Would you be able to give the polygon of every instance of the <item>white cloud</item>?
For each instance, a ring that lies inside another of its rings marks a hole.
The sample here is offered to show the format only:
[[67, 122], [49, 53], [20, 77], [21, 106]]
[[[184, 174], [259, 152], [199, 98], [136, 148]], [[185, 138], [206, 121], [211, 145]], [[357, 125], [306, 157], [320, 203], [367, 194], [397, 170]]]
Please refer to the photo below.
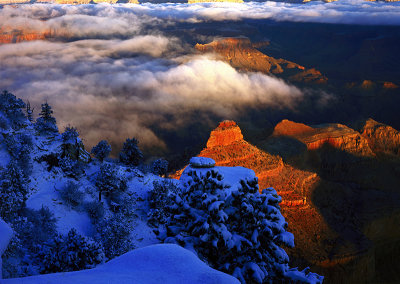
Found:
[[62, 127], [70, 123], [80, 128], [90, 147], [104, 137], [120, 145], [125, 138], [135, 136], [139, 138], [142, 145], [165, 147], [165, 143], [154, 130], [153, 125], [167, 129], [185, 125], [188, 116], [199, 111], [206, 119], [208, 114], [218, 118], [238, 118], [242, 112], [252, 109], [271, 107], [293, 108], [305, 96], [300, 90], [276, 78], [262, 74], [238, 72], [225, 63], [209, 58], [191, 54], [185, 43], [176, 38], [165, 36], [165, 29], [179, 22], [191, 22], [254, 19], [269, 19], [281, 21], [295, 21], [370, 24], [400, 24], [400, 5], [396, 3], [379, 3], [354, 0], [343, 0], [331, 3], [315, 2], [303, 5], [273, 2], [253, 2], [240, 4], [224, 3], [212, 3], [189, 5], [183, 4], [103, 5], [62, 6], [58, 5], [21, 5], [16, 7], [6, 6], [0, 10], [0, 21], [6, 27], [29, 29], [36, 31], [50, 31], [68, 38], [67, 42], [39, 41], [0, 46], [0, 89], [8, 89], [24, 99], [28, 99], [37, 106], [46, 99], [54, 106], [56, 115]]

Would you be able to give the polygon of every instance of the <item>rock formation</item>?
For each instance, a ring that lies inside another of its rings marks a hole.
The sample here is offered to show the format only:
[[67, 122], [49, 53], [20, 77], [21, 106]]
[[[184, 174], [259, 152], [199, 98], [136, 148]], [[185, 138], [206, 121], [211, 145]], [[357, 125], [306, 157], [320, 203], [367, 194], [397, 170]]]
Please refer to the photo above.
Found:
[[400, 132], [393, 128], [387, 125], [377, 122], [372, 119], [368, 119], [365, 123], [361, 130], [361, 134], [368, 142], [370, 147], [377, 153], [382, 153], [395, 155], [400, 157]]
[[27, 29], [25, 30], [8, 28], [4, 26], [0, 28], [0, 44], [18, 43], [21, 42], [25, 41], [44, 40], [52, 36], [50, 32], [41, 32]]
[[[396, 163], [388, 164], [378, 158], [376, 148], [395, 153], [399, 133], [394, 129], [370, 120], [366, 122], [362, 134], [344, 125], [338, 124], [329, 124], [312, 126], [285, 120], [276, 125], [273, 134], [268, 138], [269, 146], [261, 149], [245, 141], [238, 125], [232, 121], [224, 121], [212, 132], [206, 146], [198, 156], [211, 158], [216, 161], [216, 166], [240, 166], [252, 169], [259, 179], [260, 190], [267, 187], [274, 187], [282, 198], [281, 210], [289, 225], [288, 230], [295, 234], [296, 248], [287, 250], [293, 266], [310, 266], [314, 270], [325, 276], [325, 283], [350, 282], [361, 282], [379, 279], [380, 275], [386, 273], [386, 265], [393, 267], [388, 261], [381, 265], [375, 265], [377, 255], [391, 260], [400, 249], [397, 239], [400, 229], [396, 228], [392, 238], [390, 228], [384, 227], [400, 217], [400, 199], [396, 190], [400, 182], [400, 176], [396, 170]], [[268, 152], [270, 147], [275, 146], [273, 153], [285, 153], [290, 145], [285, 139], [296, 142], [294, 154], [284, 159], [279, 155]], [[178, 171], [174, 177], [178, 179], [182, 171]], [[394, 279], [396, 274], [391, 274], [388, 279]], [[389, 148], [387, 140], [394, 141]], [[391, 250], [382, 250], [386, 246], [390, 246]], [[382, 214], [391, 218], [379, 218]], [[382, 141], [382, 146], [377, 141]]]
[[321, 148], [325, 145], [328, 145], [338, 150], [344, 151], [356, 155], [366, 157], [375, 156], [369, 145], [367, 139], [358, 132], [342, 124], [323, 124], [312, 127], [299, 123], [292, 122], [287, 120], [284, 120], [277, 124], [273, 132], [273, 136], [287, 136], [296, 139], [305, 144], [308, 150], [317, 150]]
[[[216, 161], [216, 166], [240, 166], [252, 169], [255, 173], [259, 180], [260, 191], [267, 187], [274, 187], [282, 198], [281, 206], [283, 214], [289, 223], [290, 231], [294, 233], [297, 245], [296, 251], [293, 255], [304, 255], [306, 249], [310, 249], [311, 245], [306, 243], [311, 239], [305, 235], [311, 230], [320, 236], [331, 231], [316, 210], [308, 202], [311, 198], [312, 189], [318, 184], [319, 178], [317, 174], [313, 172], [297, 169], [288, 164], [284, 163], [281, 157], [261, 150], [244, 140], [239, 126], [234, 121], [222, 121], [216, 129], [211, 132], [210, 137], [207, 143], [207, 147], [202, 150], [198, 156], [211, 158]], [[183, 170], [176, 173], [173, 177], [178, 179]], [[307, 224], [300, 220], [307, 215]], [[322, 251], [322, 247], [318, 250]], [[314, 247], [311, 251], [315, 251]]]
[[253, 72], [261, 72], [267, 74], [278, 74], [292, 81], [308, 83], [316, 83], [318, 84], [327, 82], [327, 78], [314, 68], [308, 69], [296, 63], [288, 61], [284, 59], [276, 59], [265, 54], [256, 49], [259, 45], [251, 43], [250, 39], [243, 37], [238, 37], [234, 38], [223, 38], [207, 44], [196, 44], [195, 49], [201, 52], [212, 52], [217, 54], [220, 58], [228, 63], [233, 67], [241, 70]]

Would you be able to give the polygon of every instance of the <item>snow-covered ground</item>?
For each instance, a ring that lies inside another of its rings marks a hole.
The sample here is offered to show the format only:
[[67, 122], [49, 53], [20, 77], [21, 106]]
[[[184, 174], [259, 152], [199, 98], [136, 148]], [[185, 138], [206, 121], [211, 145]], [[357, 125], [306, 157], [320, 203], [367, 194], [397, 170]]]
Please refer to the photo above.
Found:
[[[232, 234], [224, 223], [229, 216], [235, 219], [242, 210], [229, 203], [238, 198], [245, 198], [239, 202], [249, 215], [254, 207], [262, 203], [257, 216], [265, 216], [273, 214], [274, 224], [264, 218], [263, 226], [272, 232], [268, 226], [278, 226], [281, 230], [279, 235], [268, 243], [275, 248], [282, 242], [290, 246], [293, 241], [285, 230], [284, 217], [274, 221], [280, 215], [278, 203], [279, 199], [274, 190], [263, 196], [258, 194], [257, 180], [254, 171], [243, 167], [216, 167], [213, 159], [202, 157], [193, 157], [179, 180], [171, 180], [154, 175], [150, 171], [157, 173], [152, 166], [141, 165], [135, 168], [136, 162], [104, 160], [95, 153], [96, 159], [91, 159], [74, 128], [67, 128], [63, 134], [58, 134], [56, 124], [49, 117], [50, 131], [46, 130], [49, 125], [36, 122], [35, 127], [21, 113], [18, 121], [13, 114], [5, 118], [0, 129], [0, 168], [1, 180], [0, 194], [4, 194], [3, 205], [13, 204], [14, 208], [2, 207], [1, 215], [12, 227], [15, 233], [4, 259], [4, 276], [12, 279], [2, 280], [1, 284], [12, 283], [84, 283], [240, 283], [237, 279], [207, 266], [194, 253], [179, 246], [159, 242], [170, 242], [182, 245], [182, 237], [192, 233], [182, 229], [182, 235], [171, 235], [181, 224], [171, 222], [185, 215], [172, 213], [179, 208], [187, 209], [196, 204], [181, 204], [185, 194], [190, 192], [193, 180], [189, 173], [194, 170], [199, 177], [210, 171], [218, 172], [207, 174], [216, 180], [208, 185], [217, 184], [218, 196], [213, 193], [206, 199], [201, 199], [200, 204], [210, 202], [201, 224], [205, 229], [212, 227], [209, 240], [205, 240], [205, 246], [218, 244], [221, 235], [225, 244], [234, 244], [240, 250], [242, 241], [249, 245], [257, 241], [258, 229], [241, 231], [236, 226], [230, 227]], [[265, 272], [245, 256], [245, 262], [235, 268], [234, 275], [243, 281], [244, 274], [250, 280], [254, 278], [260, 283], [271, 272]], [[279, 269], [288, 273], [285, 277], [310, 283], [320, 283], [324, 277], [292, 269], [288, 271], [287, 254], [281, 249]], [[0, 219], [0, 254], [4, 253], [13, 231]], [[5, 92], [2, 96], [16, 109], [22, 106]], [[136, 144], [132, 144], [130, 156], [141, 154]], [[197, 219], [204, 206], [190, 210]], [[220, 218], [214, 223], [209, 224], [210, 216], [217, 213]], [[18, 127], [6, 127], [9, 121], [21, 123]], [[237, 265], [238, 255], [233, 255], [230, 263]], [[196, 189], [202, 198], [207, 194], [204, 189]], [[51, 114], [49, 105], [43, 104], [41, 108]], [[193, 227], [184, 222], [181, 228]], [[196, 247], [196, 252], [207, 261], [207, 256], [200, 254]], [[14, 278], [28, 275], [37, 275], [23, 278]], [[246, 195], [256, 193], [252, 199]], [[260, 212], [267, 207], [269, 213]], [[243, 223], [241, 216], [236, 223]], [[221, 208], [226, 200], [227, 208]], [[171, 202], [179, 204], [175, 209]], [[184, 246], [194, 248], [193, 243]], [[75, 271], [71, 272], [53, 273], [60, 271]]]
[[237, 279], [231, 276], [213, 269], [209, 267], [201, 261], [191, 252], [179, 246], [170, 244], [160, 244], [134, 250], [110, 261], [93, 269], [74, 272], [49, 274], [13, 279], [3, 280], [3, 284], [45, 284], [52, 283], [75, 284], [114, 284], [129, 284], [133, 283], [138, 284], [180, 283], [185, 284], [223, 284], [240, 283]]
[[10, 228], [8, 224], [6, 224], [0, 217], [0, 279], [2, 279], [2, 259], [1, 257], [4, 252], [6, 249], [12, 237], [13, 233], [12, 229]]

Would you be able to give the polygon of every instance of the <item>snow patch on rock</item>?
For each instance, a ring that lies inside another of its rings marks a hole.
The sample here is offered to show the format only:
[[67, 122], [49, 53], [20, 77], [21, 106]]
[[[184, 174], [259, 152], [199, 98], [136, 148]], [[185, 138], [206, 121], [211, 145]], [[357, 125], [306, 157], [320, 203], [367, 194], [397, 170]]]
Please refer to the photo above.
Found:
[[210, 168], [214, 167], [216, 163], [213, 159], [205, 157], [192, 157], [190, 160], [190, 166], [194, 168]]
[[190, 160], [190, 164], [186, 167], [181, 176], [180, 180], [184, 185], [190, 178], [187, 174], [192, 171], [196, 171], [199, 174], [204, 174], [208, 171], [213, 170], [219, 172], [224, 178], [222, 182], [230, 187], [226, 189], [228, 195], [233, 191], [237, 190], [240, 185], [240, 180], [253, 180], [256, 176], [254, 171], [250, 169], [238, 166], [239, 167], [221, 167], [215, 166], [211, 168], [201, 167], [193, 167], [191, 161], [196, 158], [209, 159], [213, 161], [211, 158], [195, 157]]

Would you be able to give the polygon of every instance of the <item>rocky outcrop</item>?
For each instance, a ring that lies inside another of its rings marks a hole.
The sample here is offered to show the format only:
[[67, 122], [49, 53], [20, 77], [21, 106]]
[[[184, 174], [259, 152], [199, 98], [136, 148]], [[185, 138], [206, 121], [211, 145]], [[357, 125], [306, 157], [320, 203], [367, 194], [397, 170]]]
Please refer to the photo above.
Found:
[[383, 84], [383, 88], [386, 89], [398, 89], [396, 88], [400, 87], [392, 82], [384, 82]]
[[286, 136], [290, 136], [297, 137], [295, 136], [305, 135], [309, 133], [311, 133], [315, 130], [313, 128], [304, 124], [300, 123], [293, 122], [285, 119], [280, 122], [275, 126], [274, 130], [273, 135], [277, 136], [281, 136], [281, 135]]
[[289, 136], [305, 144], [308, 150], [317, 150], [326, 145], [338, 150], [350, 153], [357, 156], [370, 157], [374, 156], [367, 139], [358, 132], [342, 124], [327, 124], [317, 125], [312, 127], [299, 123], [292, 122], [287, 120], [284, 120], [277, 124], [274, 130], [273, 136]]
[[29, 30], [8, 29], [3, 27], [4, 28], [0, 28], [0, 44], [19, 43], [19, 42], [28, 41], [40, 40], [44, 40], [52, 36], [50, 32], [41, 32]]
[[[327, 283], [335, 283], [359, 281], [363, 282], [378, 278], [380, 272], [375, 271], [375, 256], [380, 254], [381, 248], [387, 245], [395, 248], [395, 252], [399, 250], [398, 241], [384, 232], [380, 235], [366, 234], [363, 230], [370, 227], [372, 221], [375, 229], [385, 225], [381, 221], [373, 221], [383, 212], [391, 212], [392, 208], [399, 208], [398, 200], [385, 192], [393, 190], [395, 184], [400, 184], [400, 180], [393, 166], [384, 167], [377, 162], [378, 157], [374, 154], [375, 148], [386, 149], [382, 145], [372, 147], [371, 140], [397, 139], [398, 131], [372, 121], [366, 123], [362, 134], [342, 124], [328, 124], [312, 126], [285, 120], [277, 124], [271, 137], [278, 144], [280, 140], [291, 139], [304, 146], [296, 149], [306, 153], [298, 158], [297, 163], [289, 159], [284, 161], [281, 156], [256, 147], [245, 141], [238, 125], [232, 121], [223, 121], [211, 134], [206, 146], [198, 156], [211, 158], [216, 162], [216, 166], [240, 166], [252, 169], [258, 178], [260, 190], [267, 187], [274, 187], [282, 198], [281, 208], [282, 213], [289, 225], [288, 230], [295, 234], [296, 248], [287, 250], [294, 266], [310, 266], [324, 276]], [[313, 163], [309, 156], [314, 154], [320, 157], [319, 163]], [[391, 257], [395, 254], [386, 250], [382, 255]], [[283, 143], [278, 146], [285, 152], [288, 144]], [[384, 245], [373, 247], [371, 241], [378, 244], [384, 241]], [[344, 172], [344, 175], [338, 175], [335, 171]], [[175, 178], [179, 178], [181, 172], [177, 172]]]
[[[199, 157], [208, 157], [214, 159], [217, 166], [226, 166], [231, 167], [236, 166], [240, 166], [252, 169], [256, 174], [259, 180], [260, 191], [267, 187], [274, 187], [283, 198], [281, 206], [288, 209], [297, 208], [308, 208], [307, 196], [309, 196], [312, 188], [319, 179], [316, 173], [299, 170], [289, 165], [284, 163], [281, 157], [261, 150], [244, 140], [242, 133], [238, 125], [233, 121], [222, 121], [217, 128], [212, 131], [206, 147], [200, 152]], [[182, 170], [171, 176], [178, 179]]]
[[400, 156], [400, 132], [393, 128], [387, 125], [377, 122], [372, 119], [368, 119], [365, 123], [361, 130], [362, 135], [368, 142], [372, 150], [376, 153], [382, 153]]
[[216, 129], [211, 132], [209, 140], [207, 142], [207, 148], [211, 148], [221, 146], [226, 146], [234, 143], [243, 141], [243, 136], [240, 129], [236, 124], [235, 122], [231, 121], [222, 121]]
[[363, 80], [363, 81], [347, 83], [346, 88], [353, 93], [358, 96], [378, 96], [398, 89], [399, 87], [398, 85], [392, 82], [386, 81], [379, 81]]
[[265, 54], [256, 49], [260, 46], [257, 44], [252, 44], [248, 38], [242, 37], [238, 37], [236, 38], [222, 38], [207, 44], [196, 44], [195, 49], [201, 52], [209, 52], [216, 53], [220, 58], [228, 63], [233, 67], [242, 70], [252, 72], [261, 72], [267, 74], [277, 74], [292, 81], [308, 83], [316, 83], [318, 84], [327, 82], [327, 78], [321, 74], [317, 69], [308, 69], [296, 63], [282, 59], [276, 59]]

